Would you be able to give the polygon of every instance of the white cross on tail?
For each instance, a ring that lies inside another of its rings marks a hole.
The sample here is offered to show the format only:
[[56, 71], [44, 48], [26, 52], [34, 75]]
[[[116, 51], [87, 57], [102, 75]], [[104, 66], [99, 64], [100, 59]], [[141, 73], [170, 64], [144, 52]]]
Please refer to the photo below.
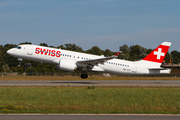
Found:
[[158, 51], [154, 51], [154, 55], [157, 55], [157, 59], [161, 60], [160, 59], [161, 56], [165, 56], [165, 53], [162, 52], [162, 48], [158, 48]]

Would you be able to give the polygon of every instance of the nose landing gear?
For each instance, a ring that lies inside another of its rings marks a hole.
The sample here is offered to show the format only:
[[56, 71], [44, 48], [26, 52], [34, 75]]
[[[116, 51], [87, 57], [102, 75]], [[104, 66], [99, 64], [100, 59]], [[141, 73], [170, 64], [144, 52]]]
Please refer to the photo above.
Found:
[[21, 66], [21, 62], [24, 60], [22, 58], [18, 58], [19, 63], [18, 66], [19, 68]]

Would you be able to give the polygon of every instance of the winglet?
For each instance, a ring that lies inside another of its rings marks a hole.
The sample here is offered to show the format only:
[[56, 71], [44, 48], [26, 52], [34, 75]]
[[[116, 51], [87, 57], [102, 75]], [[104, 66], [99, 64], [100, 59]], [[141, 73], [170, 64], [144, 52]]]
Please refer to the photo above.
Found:
[[122, 52], [123, 51], [120, 51], [116, 53], [112, 56], [111, 57], [117, 58]]

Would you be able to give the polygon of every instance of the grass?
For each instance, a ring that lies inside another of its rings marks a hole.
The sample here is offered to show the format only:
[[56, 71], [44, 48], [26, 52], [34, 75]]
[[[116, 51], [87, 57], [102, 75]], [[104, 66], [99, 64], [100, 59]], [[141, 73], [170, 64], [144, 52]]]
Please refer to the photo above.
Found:
[[52, 81], [59, 80], [180, 80], [180, 77], [145, 77], [141, 76], [143, 77], [134, 76], [130, 77], [132, 76], [117, 76], [109, 77], [97, 76], [99, 75], [95, 76], [91, 76], [87, 79], [82, 79], [78, 76], [33, 76], [17, 75], [6, 75], [2, 76], [4, 77], [0, 76], [0, 81], [38, 81], [36, 80], [41, 81], [45, 81], [54, 80]]
[[97, 87], [91, 86], [89, 87], [0, 87], [0, 113], [93, 113], [97, 114], [104, 113], [110, 114], [115, 113], [126, 113], [147, 114], [180, 114], [180, 88], [153, 88], [155, 87], [150, 88], [128, 87]]

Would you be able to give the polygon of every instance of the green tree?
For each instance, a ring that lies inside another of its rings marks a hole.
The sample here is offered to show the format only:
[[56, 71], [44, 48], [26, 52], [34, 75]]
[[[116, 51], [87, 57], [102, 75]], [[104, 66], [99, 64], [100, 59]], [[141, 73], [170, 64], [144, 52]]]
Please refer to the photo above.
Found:
[[148, 54], [149, 54], [154, 50], [150, 49], [147, 49], [146, 52]]
[[37, 73], [37, 71], [35, 67], [28, 67], [26, 71], [27, 75], [36, 75]]
[[172, 62], [176, 64], [179, 64], [180, 62], [180, 52], [179, 52], [175, 50], [176, 51], [172, 51], [171, 53], [172, 57]]
[[66, 48], [62, 45], [56, 47], [59, 49], [64, 49]]
[[49, 68], [48, 68], [46, 63], [42, 63], [38, 65], [37, 68], [37, 72], [40, 73], [47, 73], [49, 70]]
[[3, 52], [3, 47], [4, 46], [0, 45], [0, 72], [2, 72], [3, 71], [1, 65], [2, 67], [4, 63]]
[[21, 75], [24, 73], [23, 67], [19, 67], [18, 70], [18, 74]]
[[40, 46], [43, 46], [48, 47], [47, 43], [40, 43]]
[[122, 59], [129, 60], [129, 53], [126, 53], [122, 52], [118, 57], [118, 59]]
[[171, 55], [168, 51], [164, 59], [166, 63], [170, 63], [169, 62], [171, 58]]
[[10, 72], [10, 69], [8, 65], [6, 64], [2, 66], [3, 72]]
[[139, 58], [142, 59], [146, 57], [148, 55], [146, 49], [144, 47], [140, 46], [138, 52]]
[[123, 59], [128, 60], [130, 55], [128, 54], [130, 54], [130, 50], [128, 46], [129, 45], [124, 44], [123, 46], [120, 46], [120, 51], [122, 51], [122, 52], [118, 57], [119, 59]]
[[104, 56], [109, 57], [107, 56], [112, 56], [113, 54], [113, 52], [108, 49], [107, 48], [104, 52]]
[[16, 65], [16, 67], [12, 66], [10, 67], [12, 68], [10, 68], [12, 72], [18, 72], [18, 69]]
[[128, 55], [130, 50], [128, 46], [129, 45], [124, 44], [123, 46], [120, 46], [120, 51], [122, 51], [124, 53], [128, 53]]
[[14, 66], [18, 66], [19, 62], [18, 59], [7, 54], [7, 50], [8, 50], [15, 47], [16, 46], [18, 45], [10, 44], [6, 44], [5, 46], [4, 44], [3, 53], [4, 63], [9, 65], [11, 67], [12, 66], [16, 67]]
[[65, 44], [65, 49], [68, 50], [80, 52], [83, 52], [83, 49], [81, 47], [77, 46], [74, 44]]
[[138, 45], [133, 45], [131, 46], [130, 47], [130, 56], [129, 60], [135, 61], [133, 60], [139, 60], [140, 58], [138, 54], [138, 53], [140, 46]]
[[97, 55], [103, 55], [104, 54], [103, 50], [102, 50], [97, 46], [93, 46], [92, 48], [86, 51], [86, 53]]
[[22, 42], [24, 43], [20, 43], [20, 45], [27, 44], [33, 44], [30, 42]]

